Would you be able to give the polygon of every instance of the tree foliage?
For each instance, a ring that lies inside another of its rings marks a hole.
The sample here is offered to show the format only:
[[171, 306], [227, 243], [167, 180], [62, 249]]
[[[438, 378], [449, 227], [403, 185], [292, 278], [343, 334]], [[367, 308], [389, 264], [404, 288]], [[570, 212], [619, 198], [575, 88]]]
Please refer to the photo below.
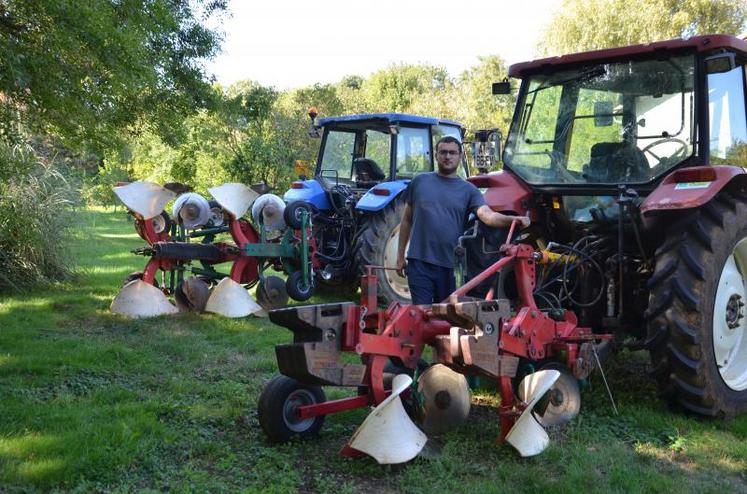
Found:
[[545, 30], [540, 48], [544, 53], [554, 55], [635, 44], [705, 34], [740, 34], [747, 25], [747, 4], [742, 0], [564, 0], [562, 6], [553, 17]]
[[210, 1], [195, 9], [196, 2], [185, 0], [90, 0], [83, 2], [72, 0], [10, 0], [0, 4], [0, 89], [2, 95], [2, 133], [7, 138], [16, 135], [19, 121], [39, 132], [60, 135], [68, 146], [101, 148], [117, 141], [122, 131], [140, 123], [146, 123], [166, 138], [172, 138], [183, 116], [208, 103], [209, 88], [203, 72], [202, 61], [215, 53], [220, 37], [200, 23], [201, 17], [220, 13], [225, 7], [225, 0]]

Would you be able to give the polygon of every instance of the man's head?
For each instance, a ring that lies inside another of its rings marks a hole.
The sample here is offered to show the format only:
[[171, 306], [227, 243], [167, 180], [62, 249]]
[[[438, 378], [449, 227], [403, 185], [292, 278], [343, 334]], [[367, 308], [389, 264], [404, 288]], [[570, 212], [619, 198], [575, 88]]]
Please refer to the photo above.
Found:
[[454, 137], [450, 136], [444, 136], [436, 143], [436, 154], [439, 173], [443, 175], [451, 175], [456, 172], [462, 161], [462, 145], [460, 141]]

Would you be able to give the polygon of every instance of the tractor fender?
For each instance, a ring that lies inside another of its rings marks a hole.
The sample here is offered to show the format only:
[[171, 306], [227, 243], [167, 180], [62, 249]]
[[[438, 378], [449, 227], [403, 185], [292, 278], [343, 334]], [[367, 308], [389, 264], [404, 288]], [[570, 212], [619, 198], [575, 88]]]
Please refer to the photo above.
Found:
[[331, 207], [327, 194], [318, 181], [313, 180], [294, 181], [291, 189], [284, 194], [283, 199], [287, 205], [295, 201], [304, 201], [311, 204], [320, 210], [329, 210]]
[[390, 203], [403, 191], [407, 188], [410, 180], [395, 180], [397, 181], [386, 182], [378, 184], [367, 191], [356, 204], [355, 208], [360, 211], [371, 212], [377, 212], [383, 209]]
[[690, 167], [677, 170], [667, 175], [659, 185], [643, 202], [640, 207], [641, 213], [645, 216], [651, 216], [657, 212], [689, 209], [696, 208], [710, 201], [718, 192], [727, 187], [731, 188], [735, 186], [742, 187], [747, 186], [747, 173], [742, 167], [726, 165], [704, 166]]
[[502, 212], [513, 212], [521, 214], [527, 213], [531, 202], [532, 195], [531, 191], [528, 187], [512, 174], [504, 171], [500, 171], [471, 177], [466, 179], [480, 189], [486, 189], [483, 194], [486, 203], [493, 211]]

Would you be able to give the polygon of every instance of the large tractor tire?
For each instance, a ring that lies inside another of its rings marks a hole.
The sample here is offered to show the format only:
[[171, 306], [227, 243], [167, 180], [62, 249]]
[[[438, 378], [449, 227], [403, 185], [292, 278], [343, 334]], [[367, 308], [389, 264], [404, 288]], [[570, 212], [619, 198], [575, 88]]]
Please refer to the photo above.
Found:
[[[355, 243], [355, 259], [358, 275], [362, 277], [365, 273], [365, 265], [373, 265], [389, 267], [396, 267], [400, 223], [405, 209], [405, 201], [398, 199], [393, 201], [384, 209], [369, 218], [362, 227]], [[393, 270], [380, 270], [375, 273], [378, 278], [378, 294], [379, 302], [383, 305], [387, 305], [395, 300], [404, 303], [410, 303], [410, 293], [406, 278], [400, 276]]]
[[747, 202], [722, 191], [717, 197], [697, 210], [686, 214], [669, 228], [666, 240], [656, 252], [656, 270], [649, 282], [648, 341], [655, 377], [663, 394], [674, 404], [694, 413], [711, 416], [733, 416], [747, 411], [747, 322], [744, 305], [747, 298], [745, 279], [747, 272]]

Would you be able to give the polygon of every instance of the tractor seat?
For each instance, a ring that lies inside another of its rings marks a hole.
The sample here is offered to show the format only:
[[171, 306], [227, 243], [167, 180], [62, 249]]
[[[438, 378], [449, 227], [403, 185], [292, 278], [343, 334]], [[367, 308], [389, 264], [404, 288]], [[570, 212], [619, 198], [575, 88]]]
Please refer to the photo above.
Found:
[[592, 181], [609, 182], [617, 182], [633, 180], [637, 180], [646, 176], [648, 171], [648, 163], [642, 151], [636, 147], [624, 142], [615, 143], [609, 142], [603, 142], [592, 145], [590, 152], [590, 160], [584, 171], [584, 176]]
[[385, 174], [374, 160], [367, 158], [357, 158], [353, 160], [353, 167], [355, 176], [356, 186], [361, 187], [369, 187], [378, 184], [386, 178]]

